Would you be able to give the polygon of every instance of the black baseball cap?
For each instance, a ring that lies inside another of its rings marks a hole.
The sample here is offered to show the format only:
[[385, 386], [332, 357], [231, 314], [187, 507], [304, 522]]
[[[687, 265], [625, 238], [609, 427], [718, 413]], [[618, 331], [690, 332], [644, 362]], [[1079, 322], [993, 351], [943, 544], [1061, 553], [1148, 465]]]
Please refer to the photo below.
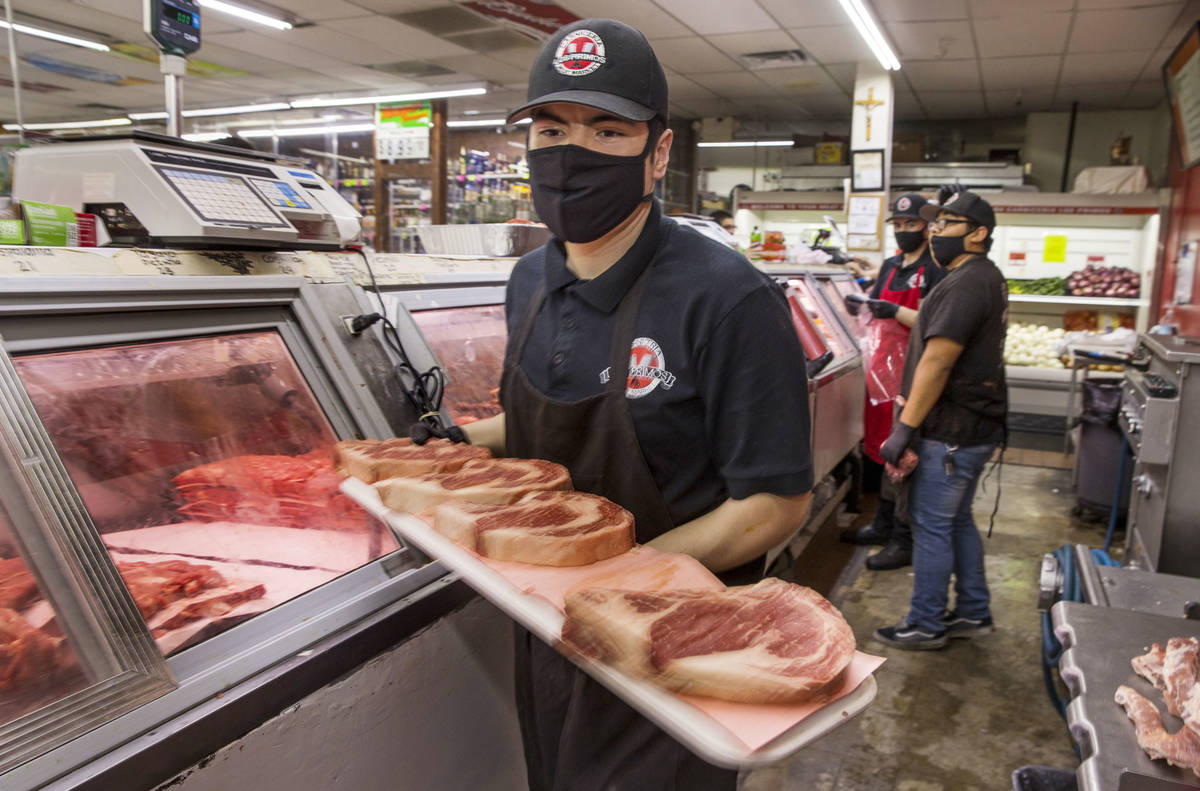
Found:
[[966, 190], [962, 190], [951, 195], [943, 205], [928, 203], [922, 208], [920, 213], [922, 218], [928, 221], [935, 220], [939, 212], [945, 211], [966, 217], [981, 226], [993, 230], [996, 224], [994, 211], [991, 204], [978, 195]]
[[530, 71], [526, 104], [511, 112], [506, 120], [509, 124], [530, 116], [535, 107], [556, 102], [568, 102], [597, 108], [634, 121], [648, 121], [657, 116], [666, 121], [669, 114], [667, 81], [662, 68], [650, 44], [641, 32], [616, 20], [606, 19], [585, 19], [564, 26], [551, 35], [538, 54]]
[[921, 214], [921, 210], [928, 202], [924, 197], [916, 193], [905, 193], [897, 198], [892, 207], [892, 213], [885, 221], [890, 221], [899, 218], [919, 219], [924, 220]]

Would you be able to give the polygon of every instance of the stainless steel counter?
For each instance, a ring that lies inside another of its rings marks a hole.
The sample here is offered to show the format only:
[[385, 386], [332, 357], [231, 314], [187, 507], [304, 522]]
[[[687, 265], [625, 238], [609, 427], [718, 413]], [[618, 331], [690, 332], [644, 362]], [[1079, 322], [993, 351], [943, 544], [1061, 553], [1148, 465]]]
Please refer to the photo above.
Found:
[[[1127, 685], [1154, 701], [1163, 710], [1161, 694], [1133, 672], [1129, 660], [1145, 652], [1154, 641], [1163, 644], [1171, 637], [1200, 637], [1200, 622], [1130, 610], [1064, 601], [1054, 605], [1051, 611], [1055, 634], [1065, 649], [1060, 661], [1060, 673], [1072, 696], [1067, 711], [1068, 727], [1079, 746], [1083, 760], [1076, 773], [1080, 791], [1153, 791], [1200, 788], [1200, 778], [1188, 770], [1150, 759], [1137, 744], [1133, 724], [1113, 698], [1118, 685]], [[1176, 718], [1163, 714], [1167, 729], [1172, 732], [1182, 726]]]

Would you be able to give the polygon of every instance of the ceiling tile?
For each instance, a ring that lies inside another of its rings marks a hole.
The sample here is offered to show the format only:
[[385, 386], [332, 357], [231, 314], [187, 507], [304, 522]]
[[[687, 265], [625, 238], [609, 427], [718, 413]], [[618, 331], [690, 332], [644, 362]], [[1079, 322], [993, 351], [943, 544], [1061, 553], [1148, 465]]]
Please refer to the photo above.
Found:
[[842, 92], [839, 86], [821, 66], [809, 66], [791, 67], [758, 72], [759, 77], [769, 83], [779, 92], [787, 95], [800, 94]]
[[886, 26], [887, 30], [898, 49], [901, 60], [923, 60], [964, 59], [977, 57], [970, 27], [966, 21], [948, 22], [893, 23]]
[[816, 27], [847, 23], [847, 17], [837, 0], [758, 0], [760, 6], [766, 9], [781, 27]]
[[729, 55], [736, 56], [759, 52], [776, 51], [797, 48], [797, 42], [783, 30], [767, 31], [706, 36], [706, 40]]
[[1149, 109], [1157, 106], [1166, 99], [1166, 90], [1162, 80], [1149, 80], [1136, 82], [1127, 95], [1123, 106], [1138, 109]]
[[1114, 108], [1120, 106], [1128, 91], [1128, 85], [1115, 86], [1111, 83], [1100, 83], [1073, 85], [1059, 85], [1055, 95], [1055, 103], [1061, 105], [1077, 102], [1089, 108]]
[[1061, 55], [1006, 58], [984, 58], [981, 62], [984, 87], [990, 91], [997, 89], [1015, 89], [1027, 86], [1051, 85], [1056, 81], [1060, 65]]
[[779, 29], [778, 23], [754, 0], [656, 0], [658, 5], [679, 19], [686, 20], [688, 26], [701, 35], [711, 35], [729, 33]]
[[[64, 28], [68, 26], [76, 28], [77, 35], [87, 38], [89, 31], [114, 37], [119, 40], [135, 40], [140, 43], [148, 40], [142, 32], [140, 24], [131, 25], [128, 17], [123, 14], [115, 14], [107, 9], [100, 11], [63, 0], [36, 0], [36, 2], [13, 3], [14, 12], [24, 12], [33, 17], [50, 20], [60, 25], [60, 30], [65, 33], [73, 32]], [[36, 40], [26, 36], [18, 37], [18, 46], [23, 50], [27, 41]], [[137, 20], [141, 19], [140, 4], [137, 4], [138, 13]]]
[[469, 75], [478, 80], [491, 82], [497, 84], [515, 83], [523, 85], [527, 82], [529, 70], [508, 64], [487, 56], [473, 54], [466, 56], [452, 56], [440, 59], [431, 59], [429, 62], [451, 69], [461, 75]]
[[881, 19], [886, 22], [930, 21], [964, 19], [968, 18], [966, 0], [887, 0], [887, 2], [877, 3], [876, 9]]
[[920, 92], [926, 90], [979, 90], [981, 86], [977, 61], [971, 60], [915, 61], [911, 60], [903, 63], [902, 73], [907, 77], [914, 90]]
[[1058, 54], [1063, 51], [1071, 20], [1071, 13], [1051, 13], [1047, 14], [1031, 14], [973, 21], [981, 58], [995, 57]]
[[285, 36], [271, 36], [285, 46], [297, 46], [347, 63], [359, 65], [397, 61], [397, 51], [386, 46], [372, 43], [356, 37], [344, 34], [322, 24], [288, 30]]
[[855, 81], [857, 69], [857, 64], [837, 64], [833, 65], [826, 65], [825, 69], [830, 76], [842, 89], [848, 95], [853, 89]]
[[1068, 47], [1068, 52], [1102, 52], [1159, 48], [1182, 8], [1181, 4], [1175, 4], [1134, 9], [1083, 11], [1077, 12]]
[[694, 31], [686, 25], [687, 18], [677, 19], [670, 14], [646, 0], [605, 0], [602, 9], [598, 8], [595, 0], [557, 0], [557, 4], [582, 18], [588, 18], [602, 15], [611, 18], [628, 20], [651, 41], [657, 37], [675, 37], [693, 35]]
[[732, 71], [740, 66], [736, 62], [699, 37], [688, 37], [684, 38], [660, 39], [652, 45], [658, 57], [664, 65], [680, 73], [689, 75], [709, 72]]
[[740, 97], [777, 97], [778, 93], [769, 85], [750, 73], [743, 71], [697, 75], [692, 79], [700, 85], [713, 91], [717, 94], [736, 100]]
[[971, 16], [976, 19], [987, 19], [996, 17], [1015, 16], [1022, 16], [1052, 12], [1068, 12], [1072, 10], [1075, 0], [970, 0]]
[[1163, 67], [1173, 53], [1173, 49], [1165, 48], [1157, 51], [1151, 56], [1143, 69], [1140, 79], [1145, 80], [1157, 80], [1161, 82], [1163, 73]]
[[452, 4], [446, 0], [353, 0], [353, 4], [380, 14], [389, 14], [419, 11], [441, 7], [448, 7]]
[[1089, 54], [1067, 54], [1064, 59], [1060, 80], [1063, 85], [1094, 83], [1102, 81], [1110, 81], [1123, 90], [1142, 73], [1143, 66], [1152, 53], [1145, 51], [1115, 52]]
[[1047, 111], [1052, 107], [1053, 89], [1046, 87], [1041, 88], [988, 90], [985, 95], [985, 99], [990, 115], [998, 116], [1011, 115], [1020, 115], [1031, 112]]
[[287, 0], [279, 4], [279, 7], [285, 9], [291, 13], [310, 21], [320, 21], [358, 17], [371, 14], [371, 10], [344, 0]]
[[377, 15], [337, 20], [324, 23], [319, 27], [335, 30], [345, 35], [371, 43], [388, 51], [390, 61], [427, 59], [472, 54], [470, 50], [398, 21]]
[[671, 72], [668, 76], [668, 94], [671, 101], [679, 100], [686, 102], [713, 98], [717, 95], [712, 91], [702, 86], [690, 79]]
[[508, 65], [519, 69], [523, 71], [527, 79], [534, 60], [539, 51], [537, 47], [530, 47], [502, 50], [489, 53], [491, 57]]
[[918, 103], [915, 95], [909, 91], [895, 91], [895, 98], [894, 117], [904, 119], [922, 118], [925, 114], [924, 108]]
[[921, 103], [925, 108], [930, 118], [941, 118], [948, 119], [966, 117], [973, 117], [983, 114], [984, 108], [981, 92], [976, 91], [922, 91], [917, 94]]
[[793, 29], [789, 31], [808, 55], [821, 63], [855, 63], [860, 61], [877, 62], [874, 55], [852, 25], [838, 25], [836, 26], [803, 28]]
[[[1128, 8], [1131, 4], [1130, 0], [1077, 0], [1077, 9], [1082, 10], [1111, 9], [1114, 8]], [[1165, 0], [1149, 0], [1137, 3], [1138, 6], [1147, 6], [1157, 4], [1164, 5], [1170, 3]]]

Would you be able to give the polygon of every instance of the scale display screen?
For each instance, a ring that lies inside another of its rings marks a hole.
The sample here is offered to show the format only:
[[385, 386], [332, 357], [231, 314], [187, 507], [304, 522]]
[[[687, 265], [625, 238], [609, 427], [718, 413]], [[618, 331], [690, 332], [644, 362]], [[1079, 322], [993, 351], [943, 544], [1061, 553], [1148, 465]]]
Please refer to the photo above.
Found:
[[168, 182], [203, 220], [247, 227], [291, 227], [252, 189], [245, 179], [240, 176], [163, 167], [157, 167], [159, 171]]
[[168, 2], [162, 2], [162, 14], [164, 19], [172, 20], [176, 23], [190, 26], [199, 30], [200, 24], [199, 16]]
[[311, 205], [302, 198], [291, 185], [283, 181], [256, 179], [252, 181], [268, 202], [277, 207], [311, 209]]

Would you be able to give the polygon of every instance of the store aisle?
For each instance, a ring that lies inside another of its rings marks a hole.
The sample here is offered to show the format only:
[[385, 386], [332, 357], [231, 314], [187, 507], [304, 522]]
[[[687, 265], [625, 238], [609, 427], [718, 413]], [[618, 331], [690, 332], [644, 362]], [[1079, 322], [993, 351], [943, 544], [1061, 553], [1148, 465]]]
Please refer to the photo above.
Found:
[[[980, 639], [954, 641], [942, 651], [910, 652], [888, 648], [872, 640], [873, 629], [896, 621], [906, 611], [912, 584], [911, 568], [885, 572], [866, 571], [862, 564], [874, 547], [857, 550], [842, 583], [829, 597], [839, 606], [854, 629], [861, 650], [888, 657], [877, 675], [879, 694], [870, 709], [783, 764], [758, 770], [742, 778], [741, 791], [973, 791], [1011, 789], [1011, 772], [1022, 765], [1040, 764], [1073, 770], [1077, 762], [1066, 727], [1051, 705], [1044, 690], [1040, 662], [1040, 625], [1036, 604], [1040, 557], [1065, 543], [1103, 544], [1099, 527], [1085, 525], [1072, 517], [1071, 470], [1005, 464], [1003, 471], [1003, 496], [992, 539], [985, 541], [987, 569], [998, 632]], [[985, 532], [995, 493], [991, 479], [985, 492], [979, 492], [974, 503], [976, 520]]]

